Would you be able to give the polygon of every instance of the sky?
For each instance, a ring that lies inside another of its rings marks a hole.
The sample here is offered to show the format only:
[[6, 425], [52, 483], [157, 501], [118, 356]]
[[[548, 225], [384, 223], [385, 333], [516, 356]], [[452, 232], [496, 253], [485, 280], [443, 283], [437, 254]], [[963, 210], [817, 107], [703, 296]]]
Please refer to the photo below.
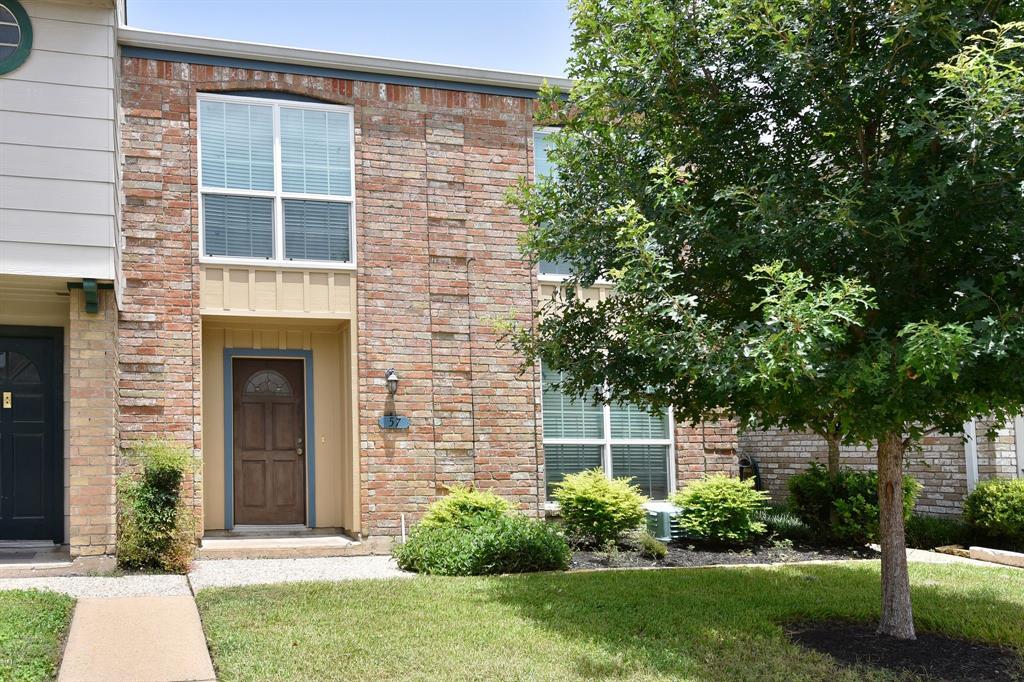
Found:
[[554, 76], [564, 75], [570, 37], [569, 14], [565, 0], [127, 0], [127, 17], [130, 27], [358, 54], [486, 68]]

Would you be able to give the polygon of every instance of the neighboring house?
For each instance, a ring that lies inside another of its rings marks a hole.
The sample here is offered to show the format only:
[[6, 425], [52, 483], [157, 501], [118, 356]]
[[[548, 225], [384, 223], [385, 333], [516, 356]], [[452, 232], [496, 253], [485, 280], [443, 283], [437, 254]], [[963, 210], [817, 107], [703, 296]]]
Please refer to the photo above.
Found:
[[[524, 263], [517, 242], [525, 228], [505, 201], [505, 191], [521, 178], [547, 172], [547, 131], [533, 124], [534, 99], [542, 77], [158, 33], [124, 27], [123, 5], [101, 1], [0, 0], [0, 478], [0, 541], [44, 540], [66, 545], [80, 567], [115, 550], [115, 480], [132, 445], [148, 438], [170, 438], [193, 450], [201, 465], [187, 487], [208, 536], [258, 529], [264, 533], [337, 532], [363, 541], [396, 536], [456, 482], [491, 488], [532, 514], [543, 514], [551, 484], [567, 473], [597, 466], [614, 476], [631, 476], [655, 500], [707, 472], [736, 472], [737, 432], [730, 422], [684, 426], [632, 407], [593, 407], [558, 394], [545, 370], [520, 371], [520, 360], [499, 338], [494, 322], [511, 311], [526, 325], [542, 300], [564, 289], [565, 265]], [[770, 486], [808, 452], [744, 434], [738, 449], [758, 456]], [[965, 448], [949, 440], [949, 464], [934, 485], [955, 509], [966, 490]], [[599, 300], [610, 292], [598, 285], [579, 294]]]

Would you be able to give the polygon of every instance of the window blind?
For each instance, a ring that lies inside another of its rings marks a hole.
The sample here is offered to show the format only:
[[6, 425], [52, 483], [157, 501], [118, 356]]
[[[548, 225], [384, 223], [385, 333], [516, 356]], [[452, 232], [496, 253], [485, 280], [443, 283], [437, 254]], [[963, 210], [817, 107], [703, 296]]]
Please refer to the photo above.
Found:
[[285, 258], [293, 260], [317, 260], [346, 261], [350, 260], [350, 215], [351, 207], [348, 203], [286, 199], [283, 201], [284, 221]]
[[543, 449], [547, 495], [549, 499], [553, 496], [554, 485], [562, 481], [566, 475], [602, 467], [603, 445], [549, 444], [544, 444]]
[[554, 387], [561, 377], [558, 372], [550, 372], [545, 367], [542, 371], [543, 378], [542, 399], [542, 407], [544, 439], [599, 439], [604, 437], [603, 406], [594, 404], [588, 400], [573, 399]]
[[285, 192], [339, 196], [352, 196], [351, 160], [351, 141], [350, 118], [348, 114], [297, 108], [280, 107], [282, 186]]
[[273, 258], [273, 199], [265, 197], [239, 196], [206, 193], [203, 197], [203, 214], [205, 255], [258, 258]]
[[636, 445], [612, 444], [611, 448], [612, 470], [611, 475], [615, 477], [630, 477], [637, 486], [649, 497], [656, 500], [668, 498], [669, 482], [667, 466], [667, 445]]
[[625, 405], [611, 404], [610, 409], [610, 418], [611, 434], [613, 439], [664, 439], [669, 437], [668, 418], [666, 414], [660, 415], [654, 415], [635, 405]]
[[200, 100], [200, 134], [202, 182], [204, 187], [269, 191], [274, 190], [273, 129], [272, 107], [267, 106]]

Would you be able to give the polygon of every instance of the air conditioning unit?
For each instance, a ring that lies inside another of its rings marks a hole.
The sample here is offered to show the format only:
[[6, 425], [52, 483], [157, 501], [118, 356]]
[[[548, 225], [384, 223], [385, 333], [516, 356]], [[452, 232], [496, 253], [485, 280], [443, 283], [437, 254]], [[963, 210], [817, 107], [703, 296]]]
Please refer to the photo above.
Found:
[[673, 538], [673, 516], [680, 510], [672, 504], [665, 502], [652, 502], [645, 505], [647, 512], [647, 527], [649, 532], [656, 538], [664, 542], [670, 542]]

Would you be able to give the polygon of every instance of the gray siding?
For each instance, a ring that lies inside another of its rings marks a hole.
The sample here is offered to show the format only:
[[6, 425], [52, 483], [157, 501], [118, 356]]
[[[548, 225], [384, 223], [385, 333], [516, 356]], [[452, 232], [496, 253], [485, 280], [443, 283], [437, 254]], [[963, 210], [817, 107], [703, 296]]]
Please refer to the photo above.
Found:
[[118, 185], [116, 134], [116, 16], [113, 2], [106, 8], [95, 2], [64, 3], [22, 0], [33, 25], [33, 46], [29, 58], [21, 67], [0, 77], [0, 273], [57, 277], [69, 279], [88, 277], [119, 282]]

